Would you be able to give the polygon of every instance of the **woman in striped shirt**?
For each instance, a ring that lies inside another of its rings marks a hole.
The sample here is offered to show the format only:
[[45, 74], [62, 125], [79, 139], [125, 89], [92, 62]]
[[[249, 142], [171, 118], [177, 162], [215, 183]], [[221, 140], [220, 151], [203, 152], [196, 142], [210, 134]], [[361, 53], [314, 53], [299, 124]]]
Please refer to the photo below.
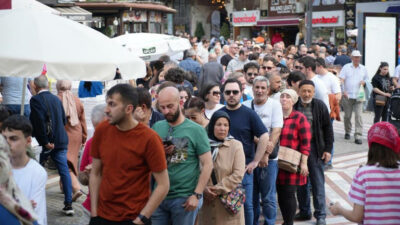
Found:
[[400, 139], [396, 128], [391, 124], [387, 122], [381, 122], [373, 125], [368, 132], [368, 140], [369, 148], [367, 165], [359, 168], [353, 180], [349, 194], [349, 198], [354, 204], [352, 210], [344, 209], [338, 202], [330, 207], [331, 212], [335, 215], [342, 215], [347, 219], [353, 222], [364, 224], [387, 224], [400, 225]]

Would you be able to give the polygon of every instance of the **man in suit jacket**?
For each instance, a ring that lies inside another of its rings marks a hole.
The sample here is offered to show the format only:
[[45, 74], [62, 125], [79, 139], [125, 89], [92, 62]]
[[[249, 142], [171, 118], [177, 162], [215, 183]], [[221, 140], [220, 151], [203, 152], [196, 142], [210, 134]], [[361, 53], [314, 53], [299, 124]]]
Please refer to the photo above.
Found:
[[[72, 206], [72, 190], [71, 179], [67, 162], [68, 137], [64, 127], [66, 123], [66, 119], [63, 106], [59, 98], [48, 91], [48, 81], [46, 76], [42, 75], [34, 79], [34, 87], [37, 94], [31, 98], [30, 102], [31, 110], [30, 118], [33, 128], [33, 135], [37, 140], [43, 149], [40, 158], [40, 163], [43, 165], [46, 160], [50, 155], [57, 167], [63, 187], [64, 196], [65, 198], [63, 211], [67, 215], [73, 215], [74, 213]], [[51, 121], [51, 131], [50, 134], [47, 126], [47, 122], [50, 117]]]

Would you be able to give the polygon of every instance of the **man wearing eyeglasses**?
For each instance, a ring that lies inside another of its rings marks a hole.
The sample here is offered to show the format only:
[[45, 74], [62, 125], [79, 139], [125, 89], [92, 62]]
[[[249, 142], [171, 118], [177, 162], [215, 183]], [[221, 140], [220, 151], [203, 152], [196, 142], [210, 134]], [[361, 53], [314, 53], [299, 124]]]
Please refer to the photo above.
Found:
[[266, 76], [268, 74], [266, 73], [271, 73], [276, 70], [276, 66], [278, 63], [278, 61], [274, 58], [270, 56], [265, 56], [263, 59], [263, 61], [262, 65], [260, 69], [260, 75]]
[[254, 174], [254, 191], [253, 196], [254, 218], [254, 225], [258, 225], [258, 223], [260, 212], [260, 197], [261, 201], [262, 212], [265, 219], [265, 224], [275, 224], [277, 211], [276, 196], [276, 180], [278, 172], [278, 159], [279, 139], [282, 127], [283, 127], [283, 119], [282, 108], [279, 102], [274, 99], [268, 97], [269, 87], [269, 80], [263, 76], [257, 76], [253, 82], [253, 86], [254, 100], [250, 100], [243, 103], [246, 106], [255, 111], [262, 121], [265, 126], [269, 131], [270, 139], [267, 146], [269, 152], [273, 152], [270, 154], [265, 154]]
[[[267, 147], [269, 139], [268, 131], [257, 114], [249, 108], [240, 104], [240, 100], [243, 93], [241, 87], [241, 83], [236, 79], [229, 79], [224, 83], [223, 88], [224, 94], [227, 105], [220, 109], [228, 113], [231, 119], [231, 123], [230, 132], [233, 137], [242, 142], [246, 158], [246, 172], [242, 182], [246, 192], [246, 201], [244, 205], [245, 215], [245, 225], [253, 225], [254, 220], [253, 201], [253, 187], [254, 177], [253, 172], [265, 154], [269, 154], [273, 151]], [[255, 150], [255, 141], [254, 137], [258, 137], [257, 150]]]
[[255, 98], [253, 96], [252, 85], [253, 87], [253, 81], [259, 74], [259, 66], [257, 63], [253, 62], [250, 62], [244, 65], [244, 72], [246, 81], [246, 85], [244, 91], [245, 94], [251, 96], [251, 98]]

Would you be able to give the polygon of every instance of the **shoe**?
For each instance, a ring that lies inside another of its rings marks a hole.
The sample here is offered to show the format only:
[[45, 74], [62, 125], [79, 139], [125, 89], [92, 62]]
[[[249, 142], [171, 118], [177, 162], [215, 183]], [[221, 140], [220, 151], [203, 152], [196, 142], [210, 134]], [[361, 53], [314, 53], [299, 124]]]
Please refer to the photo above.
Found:
[[69, 204], [65, 204], [65, 208], [64, 206], [63, 211], [65, 214], [65, 215], [69, 216], [73, 216], [74, 215], [74, 211], [72, 207], [72, 205], [70, 202]]
[[324, 167], [324, 171], [331, 170], [329, 169], [333, 169], [333, 168], [332, 164], [329, 164]]
[[84, 194], [80, 191], [78, 191], [74, 193], [72, 197], [72, 202], [75, 202], [78, 198], [82, 196]]
[[361, 139], [357, 139], [356, 138], [355, 143], [361, 145], [362, 144], [362, 140]]
[[346, 133], [344, 137], [344, 139], [349, 140], [350, 138], [350, 134], [348, 134]]
[[294, 218], [294, 220], [298, 221], [302, 221], [311, 220], [311, 215], [304, 215], [300, 212], [296, 214]]
[[316, 225], [326, 225], [326, 222], [324, 218], [319, 218], [318, 220], [317, 218]]

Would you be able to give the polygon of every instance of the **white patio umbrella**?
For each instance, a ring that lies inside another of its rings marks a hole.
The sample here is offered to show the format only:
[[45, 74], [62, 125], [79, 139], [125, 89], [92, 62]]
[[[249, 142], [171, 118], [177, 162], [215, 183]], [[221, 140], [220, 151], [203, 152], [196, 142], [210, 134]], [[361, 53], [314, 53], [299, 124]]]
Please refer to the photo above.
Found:
[[111, 80], [114, 78], [117, 66], [120, 69], [123, 79], [133, 79], [145, 76], [146, 70], [144, 61], [114, 42], [108, 37], [93, 29], [71, 20], [48, 13], [35, 10], [17, 9], [6, 13], [0, 14], [0, 27], [2, 30], [0, 37], [0, 76], [36, 77], [41, 73], [44, 63], [47, 67], [47, 72], [50, 77], [57, 79], [94, 81]]
[[113, 38], [113, 40], [123, 46], [127, 47], [130, 51], [147, 61], [158, 60], [159, 57], [163, 55], [167, 55], [171, 56], [184, 51], [192, 47], [188, 39], [184, 38], [177, 37], [169, 35], [152, 33], [130, 33]]

